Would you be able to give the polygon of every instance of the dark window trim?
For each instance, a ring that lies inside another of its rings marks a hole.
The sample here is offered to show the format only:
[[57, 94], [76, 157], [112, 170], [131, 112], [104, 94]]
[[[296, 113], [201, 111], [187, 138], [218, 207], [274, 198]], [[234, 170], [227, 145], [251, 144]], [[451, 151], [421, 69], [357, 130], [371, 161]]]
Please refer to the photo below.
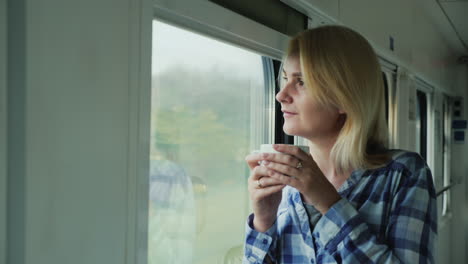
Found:
[[387, 123], [388, 125], [389, 123], [389, 95], [388, 80], [386, 75], [385, 72], [382, 72], [382, 74], [384, 86], [385, 111], [385, 115]]
[[[283, 114], [281, 111], [281, 104], [277, 101], [275, 99], [275, 133], [274, 142], [278, 144], [294, 144], [294, 136], [287, 135], [283, 130], [284, 119]], [[281, 89], [279, 79], [280, 81], [280, 78], [281, 62], [277, 60], [273, 60], [273, 64], [275, 76], [275, 96], [280, 90]]]
[[421, 132], [420, 139], [420, 153], [423, 158], [427, 161], [427, 108], [427, 96], [425, 92], [418, 90], [417, 91], [417, 97], [419, 112], [419, 118]]

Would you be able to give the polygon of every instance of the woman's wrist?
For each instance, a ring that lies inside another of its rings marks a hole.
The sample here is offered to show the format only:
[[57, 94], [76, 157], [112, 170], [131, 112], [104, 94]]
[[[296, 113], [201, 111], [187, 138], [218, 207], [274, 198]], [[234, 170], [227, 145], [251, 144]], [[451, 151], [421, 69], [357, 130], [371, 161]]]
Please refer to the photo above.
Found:
[[262, 220], [254, 216], [253, 222], [253, 226], [256, 231], [264, 233], [265, 232], [274, 224], [275, 220]]
[[332, 192], [334, 193], [329, 193], [329, 195], [323, 196], [323, 199], [316, 204], [315, 207], [322, 215], [326, 214], [329, 209], [336, 203], [341, 199], [341, 196], [336, 192]]
[[302, 196], [303, 200], [305, 203], [313, 206], [323, 215], [337, 202], [341, 199], [341, 196], [336, 191], [332, 191], [330, 192], [324, 193], [320, 195], [320, 199], [318, 199], [312, 200], [305, 196]]

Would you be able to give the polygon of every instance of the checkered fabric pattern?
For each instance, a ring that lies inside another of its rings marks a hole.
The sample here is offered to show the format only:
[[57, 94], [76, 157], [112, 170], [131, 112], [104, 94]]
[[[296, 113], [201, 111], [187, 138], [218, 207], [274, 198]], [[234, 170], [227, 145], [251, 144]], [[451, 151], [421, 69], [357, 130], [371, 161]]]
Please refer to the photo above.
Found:
[[275, 224], [263, 234], [253, 229], [253, 214], [249, 216], [246, 226], [246, 236], [243, 263], [413, 263], [434, 263], [435, 243], [437, 236], [437, 220], [436, 197], [431, 173], [427, 165], [419, 154], [398, 150], [392, 150], [392, 161], [384, 167], [373, 170], [355, 170], [338, 191], [342, 198], [322, 216], [315, 226], [311, 226], [299, 192], [290, 186], [283, 188], [283, 198], [280, 204]]

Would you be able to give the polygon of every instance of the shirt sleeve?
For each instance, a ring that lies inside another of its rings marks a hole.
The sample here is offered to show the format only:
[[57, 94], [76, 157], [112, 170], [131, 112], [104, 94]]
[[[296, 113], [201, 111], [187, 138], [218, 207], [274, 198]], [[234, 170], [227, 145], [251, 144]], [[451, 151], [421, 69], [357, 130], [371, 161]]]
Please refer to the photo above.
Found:
[[276, 249], [277, 226], [276, 222], [264, 233], [256, 231], [253, 227], [253, 221], [254, 215], [252, 214], [247, 218], [246, 229], [246, 238], [244, 247], [244, 251], [243, 264], [253, 264], [272, 263], [276, 263], [274, 251], [275, 247]]
[[391, 212], [384, 235], [385, 241], [377, 237], [350, 202], [343, 198], [331, 207], [318, 222], [313, 234], [316, 243], [331, 255], [339, 263], [434, 263], [435, 242], [437, 234], [437, 222], [436, 197], [430, 170], [426, 165], [412, 175], [408, 175], [391, 201], [387, 202], [391, 204]]

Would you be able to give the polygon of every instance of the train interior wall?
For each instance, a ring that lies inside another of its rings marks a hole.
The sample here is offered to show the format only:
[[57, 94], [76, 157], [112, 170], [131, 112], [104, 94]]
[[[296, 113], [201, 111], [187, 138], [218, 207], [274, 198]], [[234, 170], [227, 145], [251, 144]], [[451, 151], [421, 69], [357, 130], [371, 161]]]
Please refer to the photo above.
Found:
[[[143, 263], [145, 234], [138, 232], [144, 229], [145, 222], [136, 216], [146, 210], [137, 189], [141, 183], [135, 175], [144, 175], [148, 140], [145, 112], [149, 112], [149, 106], [144, 99], [149, 96], [151, 40], [152, 0], [85, 0], [81, 1], [61, 0], [0, 0], [0, 147], [0, 262], [20, 264], [89, 263]], [[466, 66], [457, 65], [454, 51], [457, 44], [442, 30], [433, 25], [431, 18], [438, 15], [422, 9], [408, 1], [319, 1], [311, 0], [313, 4], [331, 17], [357, 30], [370, 39], [381, 54], [399, 65], [399, 76], [396, 118], [396, 147], [415, 149], [413, 133], [416, 124], [407, 118], [412, 104], [408, 101], [415, 93], [415, 78], [419, 76], [434, 87], [434, 110], [441, 113], [440, 94], [459, 96], [466, 102], [468, 95], [468, 76]], [[466, 263], [468, 234], [468, 189], [466, 156], [467, 143], [451, 145], [451, 173], [453, 181], [458, 183], [450, 192], [452, 204], [451, 217], [439, 218], [438, 263]], [[443, 187], [437, 177], [441, 172], [441, 152], [436, 151], [432, 159], [437, 188]], [[390, 35], [394, 42], [394, 51], [389, 48]], [[463, 110], [465, 120], [468, 115], [466, 105]], [[434, 146], [440, 146], [440, 142], [434, 137]], [[292, 33], [296, 29], [284, 29]]]

